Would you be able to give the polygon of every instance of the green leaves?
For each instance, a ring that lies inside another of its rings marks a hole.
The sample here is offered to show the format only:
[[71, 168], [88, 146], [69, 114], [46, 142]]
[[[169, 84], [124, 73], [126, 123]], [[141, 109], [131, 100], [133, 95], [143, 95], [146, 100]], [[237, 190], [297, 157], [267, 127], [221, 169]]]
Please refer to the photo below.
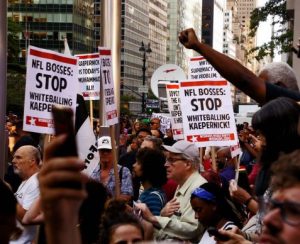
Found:
[[12, 63], [17, 61], [19, 50], [19, 45], [18, 32], [19, 34], [22, 30], [21, 26], [10, 18], [8, 18], [8, 23], [7, 21], [8, 27], [8, 50], [8, 63]]
[[253, 37], [255, 36], [260, 23], [261, 22], [266, 21], [269, 16], [272, 16], [271, 28], [276, 27], [270, 41], [258, 47], [253, 48], [248, 51], [248, 55], [255, 54], [255, 59], [260, 60], [269, 55], [274, 58], [274, 53], [276, 49], [280, 53], [290, 52], [292, 47], [291, 43], [293, 39], [293, 31], [288, 28], [288, 24], [291, 19], [291, 17], [286, 9], [286, 0], [269, 0], [264, 7], [254, 9], [251, 15], [250, 26], [250, 36]]

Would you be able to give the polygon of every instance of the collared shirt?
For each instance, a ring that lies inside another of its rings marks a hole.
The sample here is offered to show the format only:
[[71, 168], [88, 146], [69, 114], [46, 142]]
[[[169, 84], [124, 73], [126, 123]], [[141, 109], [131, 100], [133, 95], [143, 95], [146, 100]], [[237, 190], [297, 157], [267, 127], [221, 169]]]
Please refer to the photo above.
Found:
[[[121, 186], [120, 190], [121, 194], [132, 196], [133, 194], [132, 177], [130, 172], [128, 168], [118, 165], [118, 168], [119, 176], [122, 175]], [[114, 196], [115, 194], [115, 183], [114, 170], [115, 169], [111, 168], [109, 174], [108, 180], [106, 185], [105, 186], [111, 195]], [[99, 163], [96, 168], [93, 171], [90, 177], [95, 180], [99, 182], [101, 182], [100, 175], [101, 170], [100, 165]], [[122, 173], [120, 173], [121, 167], [122, 169]]]
[[179, 212], [169, 217], [156, 216], [157, 219], [161, 227], [162, 228], [155, 233], [155, 238], [159, 240], [171, 239], [188, 240], [192, 242], [197, 242], [201, 237], [202, 231], [203, 233], [203, 228], [195, 217], [195, 214], [190, 203], [190, 198], [194, 189], [207, 182], [198, 172], [194, 172], [186, 181], [181, 187], [178, 186], [175, 193], [175, 197], [180, 204]]

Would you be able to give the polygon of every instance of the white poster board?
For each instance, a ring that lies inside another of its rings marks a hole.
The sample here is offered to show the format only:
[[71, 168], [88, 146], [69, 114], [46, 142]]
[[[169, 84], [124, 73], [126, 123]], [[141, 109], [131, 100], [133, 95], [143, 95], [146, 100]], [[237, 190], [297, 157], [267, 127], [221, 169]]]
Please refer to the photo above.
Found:
[[91, 54], [83, 54], [77, 55], [75, 56], [79, 58], [78, 63], [78, 73], [79, 89], [79, 93], [83, 95], [84, 100], [99, 100], [100, 98], [100, 64], [99, 53], [93, 53]]
[[184, 139], [183, 132], [182, 115], [180, 103], [179, 86], [179, 84], [167, 84], [166, 87], [168, 103], [169, 110], [171, 117], [171, 124], [173, 136], [174, 140], [179, 140]]
[[114, 82], [112, 76], [112, 67], [111, 50], [106, 48], [99, 47], [100, 60], [101, 72], [101, 80], [103, 87], [103, 91], [104, 95], [103, 99], [104, 105], [105, 118], [108, 126], [113, 125], [118, 123], [118, 118], [116, 102], [115, 97], [114, 86]]
[[232, 103], [229, 83], [225, 80], [205, 58], [201, 56], [190, 58], [189, 63], [188, 78], [191, 80], [182, 82], [180, 90], [182, 109], [185, 139], [196, 142], [199, 147], [212, 146], [225, 146], [236, 145], [238, 141]]
[[209, 80], [220, 79], [224, 79], [215, 69], [204, 57], [200, 56], [196, 57], [190, 58], [189, 62], [188, 77], [189, 80]]
[[76, 103], [76, 96], [78, 89], [78, 73], [77, 58], [52, 51], [30, 46], [29, 49], [27, 62], [26, 81], [25, 96], [23, 129], [27, 131], [50, 134], [54, 134], [53, 121], [51, 112], [52, 110], [52, 105], [57, 104], [71, 107], [75, 115]]
[[184, 137], [187, 141], [195, 142], [199, 147], [214, 146], [222, 146], [237, 145], [237, 136], [232, 105], [230, 95], [230, 90], [229, 85], [226, 80], [215, 80], [213, 81], [184, 81], [180, 82], [180, 94], [182, 110]]
[[166, 130], [170, 128], [171, 128], [171, 118], [169, 114], [163, 113], [152, 113], [151, 118], [151, 119], [154, 118], [159, 118], [160, 120], [160, 131], [164, 134], [166, 134]]

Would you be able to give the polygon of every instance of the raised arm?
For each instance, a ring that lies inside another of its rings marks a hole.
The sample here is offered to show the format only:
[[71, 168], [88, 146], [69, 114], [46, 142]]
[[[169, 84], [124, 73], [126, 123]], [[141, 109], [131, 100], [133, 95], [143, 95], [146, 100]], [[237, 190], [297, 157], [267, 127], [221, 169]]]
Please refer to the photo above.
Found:
[[264, 81], [258, 77], [252, 72], [238, 62], [223, 54], [213, 49], [209, 46], [199, 41], [195, 33], [194, 29], [186, 29], [179, 34], [179, 40], [186, 48], [195, 50], [196, 51], [205, 57], [210, 64], [227, 80], [242, 91], [253, 99], [262, 104], [266, 102], [266, 86]]

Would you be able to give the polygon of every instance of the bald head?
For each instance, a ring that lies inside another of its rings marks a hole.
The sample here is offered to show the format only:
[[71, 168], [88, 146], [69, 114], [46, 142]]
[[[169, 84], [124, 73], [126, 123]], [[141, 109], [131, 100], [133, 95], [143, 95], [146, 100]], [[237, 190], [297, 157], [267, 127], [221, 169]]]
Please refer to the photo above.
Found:
[[12, 161], [15, 173], [19, 175], [23, 180], [27, 179], [30, 177], [39, 170], [39, 164], [41, 160], [41, 158], [39, 150], [35, 147], [30, 145], [26, 145], [19, 148], [15, 153]]

